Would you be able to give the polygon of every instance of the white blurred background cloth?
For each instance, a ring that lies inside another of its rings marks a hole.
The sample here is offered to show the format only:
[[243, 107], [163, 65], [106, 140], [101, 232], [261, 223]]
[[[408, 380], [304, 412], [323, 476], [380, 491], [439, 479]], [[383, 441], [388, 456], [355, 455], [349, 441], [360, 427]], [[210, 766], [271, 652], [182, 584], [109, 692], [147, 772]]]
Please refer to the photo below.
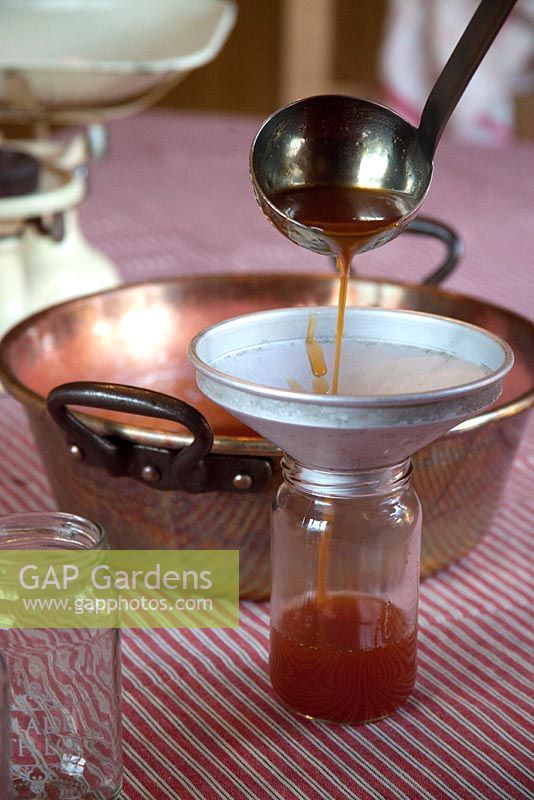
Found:
[[[384, 40], [381, 56], [381, 77], [386, 102], [414, 124], [418, 124], [421, 112], [429, 92], [477, 6], [479, 0], [389, 0]], [[534, 92], [534, 0], [521, 0], [515, 7], [484, 59], [462, 98], [447, 127], [447, 134], [460, 136], [465, 139], [498, 144], [509, 140], [514, 134], [514, 99], [517, 94]]]

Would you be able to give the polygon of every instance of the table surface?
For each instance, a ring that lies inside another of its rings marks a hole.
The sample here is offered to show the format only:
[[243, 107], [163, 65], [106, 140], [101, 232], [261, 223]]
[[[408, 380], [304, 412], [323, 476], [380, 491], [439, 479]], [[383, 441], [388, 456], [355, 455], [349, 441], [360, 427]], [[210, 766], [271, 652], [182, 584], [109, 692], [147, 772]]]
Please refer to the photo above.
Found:
[[[239, 630], [126, 632], [124, 636], [124, 799], [139, 800], [154, 798], [318, 799], [339, 798], [410, 800], [433, 798], [495, 800], [532, 797], [532, 656], [531, 641], [534, 438], [531, 423], [519, 451], [498, 515], [482, 543], [459, 563], [424, 583], [421, 589], [418, 681], [413, 695], [392, 719], [356, 728], [302, 721], [287, 713], [274, 699], [267, 675], [268, 605], [243, 603]], [[111, 151], [105, 162], [91, 166], [90, 196], [80, 212], [86, 236], [115, 259], [126, 281], [214, 271], [326, 271], [324, 260], [285, 241], [265, 222], [254, 201], [248, 178], [248, 148], [259, 121], [233, 117], [152, 112], [111, 125]], [[498, 150], [444, 142], [439, 149], [433, 182], [423, 213], [441, 218], [461, 232], [467, 249], [461, 267], [447, 282], [447, 287], [530, 315], [534, 304], [532, 257], [534, 246], [534, 146], [525, 144]], [[9, 398], [0, 399], [0, 512], [53, 509], [54, 502], [20, 408]], [[360, 270], [372, 277], [384, 276], [416, 282], [440, 256], [439, 245], [406, 236], [362, 258]]]

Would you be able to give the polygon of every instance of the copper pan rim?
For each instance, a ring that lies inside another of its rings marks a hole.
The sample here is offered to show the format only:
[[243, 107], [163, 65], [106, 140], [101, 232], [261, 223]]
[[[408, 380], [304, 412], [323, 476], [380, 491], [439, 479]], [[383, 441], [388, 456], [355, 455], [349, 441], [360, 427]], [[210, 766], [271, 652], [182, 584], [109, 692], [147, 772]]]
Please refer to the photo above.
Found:
[[[11, 344], [29, 328], [56, 311], [77, 302], [131, 290], [176, 284], [186, 281], [200, 286], [207, 281], [214, 280], [245, 284], [251, 279], [266, 281], [289, 279], [293, 281], [313, 279], [318, 282], [331, 282], [336, 276], [332, 273], [323, 274], [270, 272], [266, 273], [230, 273], [208, 273], [132, 283], [64, 302], [41, 311], [25, 319], [9, 331], [0, 342], [0, 380], [8, 392], [24, 405], [44, 404], [46, 398], [23, 384], [17, 377], [8, 362], [7, 354]], [[351, 283], [416, 292], [421, 297], [444, 297], [452, 303], [470, 301], [504, 318], [534, 328], [534, 324], [527, 318], [502, 306], [455, 292], [451, 292], [435, 286], [427, 286], [384, 279], [373, 279], [357, 276], [351, 279]], [[191, 436], [152, 430], [143, 427], [114, 422], [91, 415], [79, 414], [95, 430], [103, 435], [114, 433], [126, 439], [151, 445], [180, 448], [191, 441]], [[531, 389], [508, 402], [459, 424], [442, 438], [453, 437], [515, 416], [527, 411], [534, 406], [534, 384]], [[245, 452], [260, 456], [280, 456], [280, 450], [261, 437], [222, 436], [215, 434], [212, 452], [236, 454]]]

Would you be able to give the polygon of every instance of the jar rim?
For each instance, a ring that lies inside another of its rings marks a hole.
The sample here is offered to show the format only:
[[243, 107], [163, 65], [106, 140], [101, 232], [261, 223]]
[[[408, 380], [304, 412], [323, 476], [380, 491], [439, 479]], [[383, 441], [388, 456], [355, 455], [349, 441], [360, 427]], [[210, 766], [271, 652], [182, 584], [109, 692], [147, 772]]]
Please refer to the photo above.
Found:
[[107, 545], [106, 534], [103, 526], [96, 522], [80, 516], [66, 512], [52, 511], [42, 512], [17, 512], [0, 516], [0, 549], [78, 549], [82, 550], [105, 549]]

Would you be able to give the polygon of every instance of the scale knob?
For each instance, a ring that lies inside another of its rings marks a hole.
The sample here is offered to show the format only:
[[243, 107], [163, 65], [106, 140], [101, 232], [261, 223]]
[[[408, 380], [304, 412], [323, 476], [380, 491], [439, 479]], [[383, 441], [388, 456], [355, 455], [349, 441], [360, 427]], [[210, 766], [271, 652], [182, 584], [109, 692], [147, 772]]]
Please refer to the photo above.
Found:
[[37, 190], [40, 172], [40, 162], [34, 157], [27, 153], [0, 147], [0, 197], [15, 197], [30, 194]]

